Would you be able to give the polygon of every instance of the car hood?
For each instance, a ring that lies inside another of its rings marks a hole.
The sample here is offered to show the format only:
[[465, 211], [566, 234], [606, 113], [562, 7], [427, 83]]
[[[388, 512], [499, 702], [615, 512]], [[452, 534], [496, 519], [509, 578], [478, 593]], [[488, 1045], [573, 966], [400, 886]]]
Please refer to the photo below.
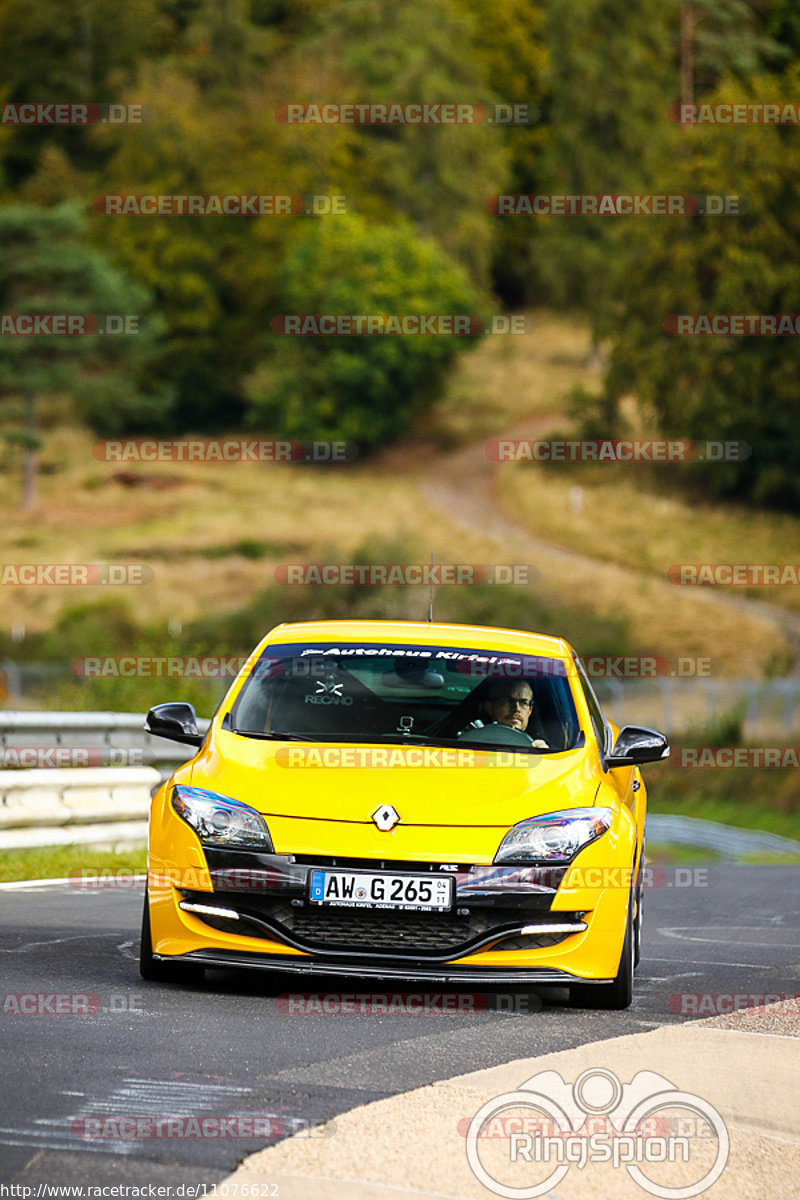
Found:
[[[375, 827], [371, 816], [382, 804], [394, 806], [403, 826], [463, 828], [467, 826], [507, 828], [520, 820], [555, 810], [593, 804], [598, 790], [597, 766], [588, 747], [546, 755], [498, 755], [488, 752], [425, 747], [425, 765], [420, 765], [419, 748], [390, 745], [356, 747], [351, 743], [281, 743], [251, 739], [219, 729], [213, 742], [204, 748], [192, 764], [191, 784], [238, 799], [268, 817]], [[367, 749], [380, 765], [358, 765], [370, 759]]]

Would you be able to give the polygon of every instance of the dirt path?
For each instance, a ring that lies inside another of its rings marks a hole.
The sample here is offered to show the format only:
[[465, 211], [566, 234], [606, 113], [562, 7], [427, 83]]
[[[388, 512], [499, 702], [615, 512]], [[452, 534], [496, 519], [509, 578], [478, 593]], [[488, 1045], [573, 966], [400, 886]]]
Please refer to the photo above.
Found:
[[[800, 616], [762, 601], [728, 595], [709, 588], [685, 590], [679, 596], [674, 586], [648, 572], [641, 572], [562, 547], [530, 533], [527, 529], [509, 519], [498, 504], [497, 490], [501, 482], [499, 464], [489, 460], [485, 452], [486, 438], [438, 459], [419, 486], [428, 503], [451, 521], [472, 533], [485, 535], [503, 544], [503, 561], [533, 562], [542, 574], [538, 590], [554, 604], [563, 603], [567, 592], [571, 599], [612, 612], [626, 611], [620, 597], [635, 597], [640, 618], [648, 612], [659, 621], [659, 611], [681, 610], [691, 626], [690, 609], [695, 605], [709, 605], [716, 610], [723, 625], [739, 627], [741, 637], [742, 616], [756, 624], [767, 624], [787, 641], [795, 657], [791, 675], [800, 674]], [[562, 412], [535, 416], [499, 435], [511, 439], [540, 439], [556, 428], [563, 434], [566, 420]], [[639, 644], [648, 644], [639, 629]], [[642, 604], [643, 595], [651, 597], [649, 603]]]

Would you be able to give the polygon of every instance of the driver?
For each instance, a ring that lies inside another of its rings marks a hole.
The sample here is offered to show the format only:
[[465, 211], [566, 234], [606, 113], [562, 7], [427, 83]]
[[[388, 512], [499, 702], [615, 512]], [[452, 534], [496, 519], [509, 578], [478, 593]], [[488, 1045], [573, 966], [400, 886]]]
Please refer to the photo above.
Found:
[[[497, 680], [492, 683], [481, 707], [481, 718], [472, 722], [467, 728], [480, 728], [489, 723], [496, 723], [509, 726], [525, 733], [533, 710], [533, 692], [530, 684], [526, 681]], [[548, 749], [547, 743], [541, 739], [534, 739], [533, 746], [542, 749]]]

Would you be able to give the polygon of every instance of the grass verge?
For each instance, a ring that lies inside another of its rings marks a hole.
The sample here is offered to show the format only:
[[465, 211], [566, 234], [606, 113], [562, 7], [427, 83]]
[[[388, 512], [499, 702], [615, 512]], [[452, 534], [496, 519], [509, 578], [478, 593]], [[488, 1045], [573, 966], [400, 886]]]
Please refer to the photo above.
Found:
[[14, 850], [0, 850], [0, 882], [22, 881], [27, 879], [70, 878], [88, 877], [96, 873], [135, 874], [146, 872], [147, 864], [147, 848], [135, 848], [121, 852], [106, 852], [79, 845], [68, 845]]

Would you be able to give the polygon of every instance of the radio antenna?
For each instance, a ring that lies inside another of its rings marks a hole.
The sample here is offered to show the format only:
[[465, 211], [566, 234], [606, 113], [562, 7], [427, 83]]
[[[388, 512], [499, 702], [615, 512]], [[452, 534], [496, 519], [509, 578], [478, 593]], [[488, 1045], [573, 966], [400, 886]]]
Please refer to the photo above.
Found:
[[[432, 624], [433, 620], [433, 573], [431, 570], [430, 582], [430, 595], [429, 599], [428, 622]], [[431, 551], [430, 556], [431, 567], [433, 567], [434, 559], [433, 551]]]

